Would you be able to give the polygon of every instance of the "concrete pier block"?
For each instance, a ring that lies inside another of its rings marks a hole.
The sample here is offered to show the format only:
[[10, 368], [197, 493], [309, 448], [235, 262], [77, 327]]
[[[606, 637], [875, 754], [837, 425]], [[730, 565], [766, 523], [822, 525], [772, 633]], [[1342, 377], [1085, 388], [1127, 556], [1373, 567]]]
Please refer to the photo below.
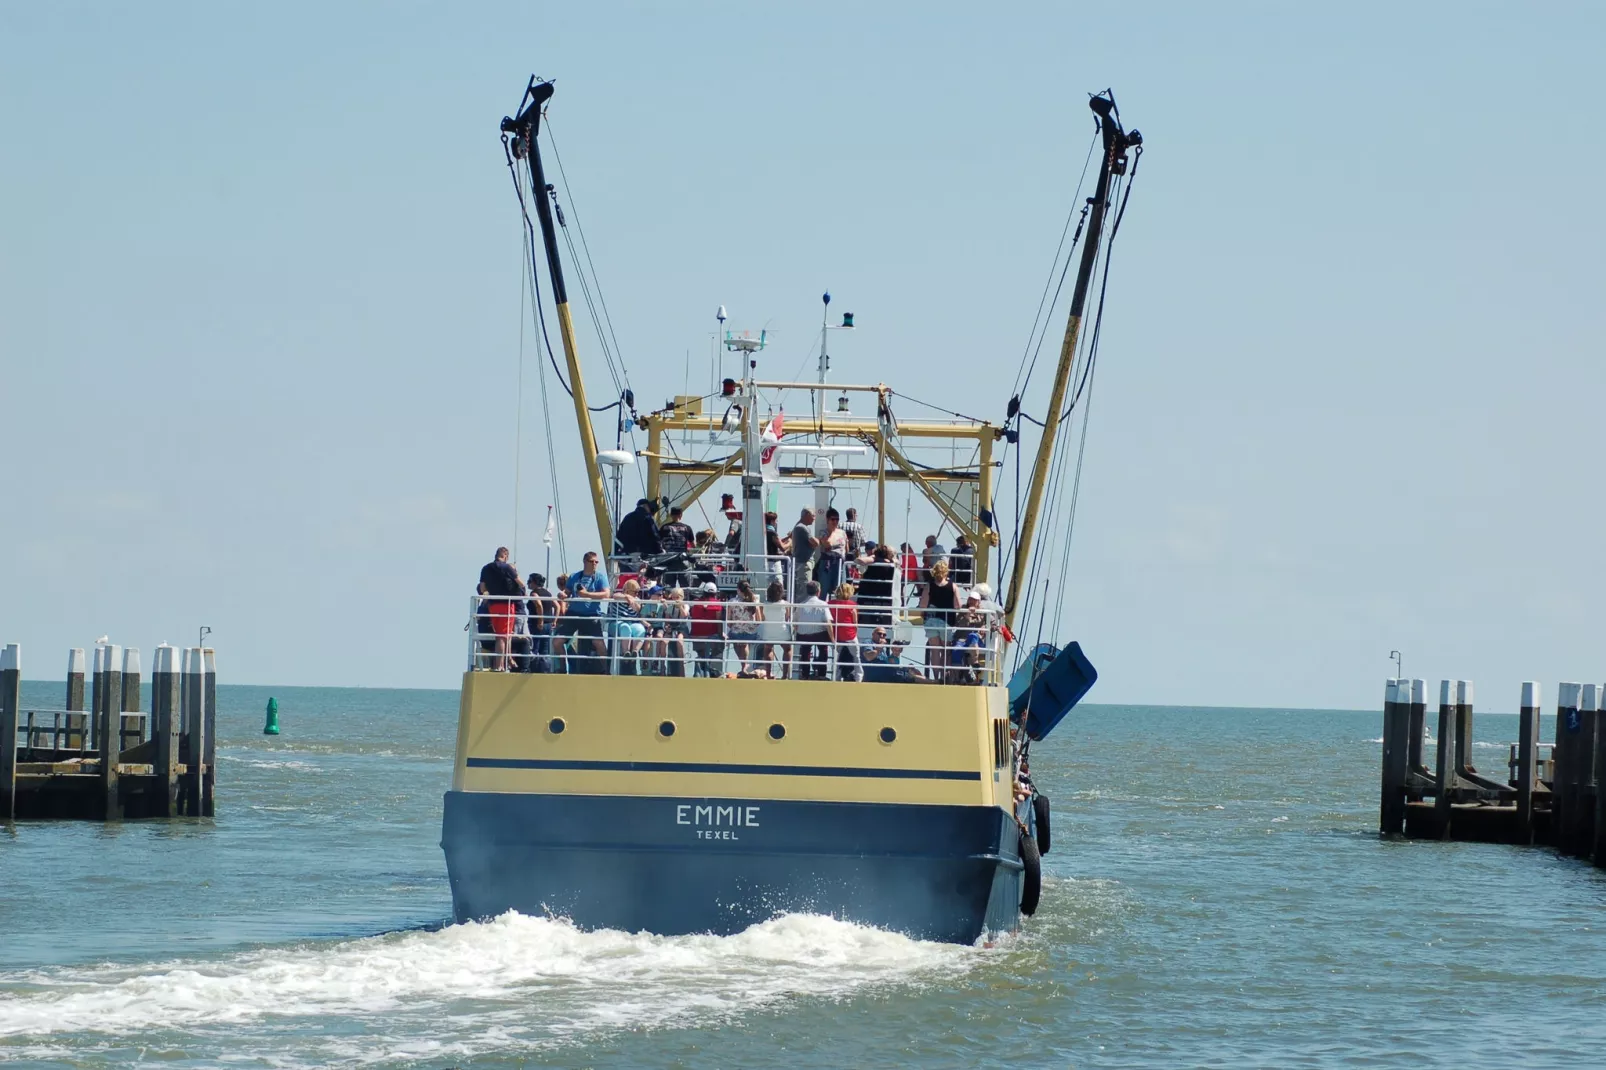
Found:
[[1455, 782], [1455, 760], [1458, 750], [1456, 739], [1457, 720], [1455, 713], [1456, 682], [1445, 678], [1440, 685], [1436, 771], [1438, 791], [1435, 801], [1435, 826], [1441, 838], [1449, 838], [1452, 796]]
[[11, 821], [15, 815], [15, 786], [17, 762], [17, 737], [21, 703], [20, 699], [21, 671], [20, 647], [16, 644], [8, 644], [0, 652], [0, 821]]

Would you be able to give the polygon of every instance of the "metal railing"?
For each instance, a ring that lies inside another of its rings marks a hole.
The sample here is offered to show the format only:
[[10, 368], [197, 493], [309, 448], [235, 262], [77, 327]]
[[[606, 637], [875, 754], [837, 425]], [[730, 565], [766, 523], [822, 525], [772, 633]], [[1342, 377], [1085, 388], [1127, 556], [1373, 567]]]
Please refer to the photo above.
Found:
[[[18, 760], [29, 762], [59, 762], [100, 756], [97, 738], [99, 713], [88, 710], [40, 710], [27, 709], [18, 711], [17, 736]], [[150, 715], [144, 712], [126, 711], [120, 713], [119, 750], [125, 750], [145, 742]]]
[[716, 590], [705, 594], [680, 588], [647, 597], [632, 597], [615, 588], [608, 599], [473, 596], [470, 600], [467, 663], [469, 670], [602, 675], [737, 677], [977, 685], [1002, 683], [1004, 672], [1002, 615], [995, 606], [939, 614], [906, 607], [857, 603], [741, 601], [722, 597], [716, 580]]

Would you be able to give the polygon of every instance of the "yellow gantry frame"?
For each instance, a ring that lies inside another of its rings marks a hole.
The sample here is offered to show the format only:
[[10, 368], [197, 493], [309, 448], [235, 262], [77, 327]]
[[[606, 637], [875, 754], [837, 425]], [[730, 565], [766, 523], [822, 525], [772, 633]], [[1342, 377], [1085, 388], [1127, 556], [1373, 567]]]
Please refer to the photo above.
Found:
[[[876, 480], [878, 492], [878, 542], [887, 542], [885, 488], [888, 480], [912, 483], [957, 530], [964, 533], [975, 546], [977, 577], [988, 576], [991, 548], [999, 543], [998, 533], [979, 516], [960, 511], [939, 487], [954, 483], [975, 485], [982, 508], [990, 508], [994, 479], [992, 454], [994, 442], [1002, 436], [1002, 430], [989, 422], [899, 422], [889, 435], [877, 420], [833, 416], [796, 424], [797, 431], [827, 439], [848, 439], [871, 446], [877, 452], [874, 470], [838, 471], [832, 478], [848, 480]], [[663, 454], [664, 433], [720, 431], [722, 418], [712, 415], [690, 415], [672, 410], [647, 414], [639, 419], [648, 434], [647, 448], [640, 453], [647, 463], [647, 496], [656, 502], [660, 499], [663, 474], [674, 474], [697, 479], [685, 493], [670, 504], [684, 508], [709, 491], [721, 477], [742, 473], [741, 451], [723, 459], [700, 462], [679, 460]], [[908, 459], [895, 443], [898, 438], [939, 439], [974, 441], [978, 447], [978, 464], [973, 468], [921, 468]]]

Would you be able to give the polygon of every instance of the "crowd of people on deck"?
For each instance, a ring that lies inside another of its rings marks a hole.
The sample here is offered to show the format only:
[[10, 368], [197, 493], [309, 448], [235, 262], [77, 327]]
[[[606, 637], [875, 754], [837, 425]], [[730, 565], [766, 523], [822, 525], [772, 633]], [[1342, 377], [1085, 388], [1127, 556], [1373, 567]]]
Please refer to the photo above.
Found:
[[[644, 500], [620, 522], [617, 535], [619, 573], [612, 582], [597, 552], [585, 553], [580, 570], [548, 580], [537, 572], [522, 579], [504, 546], [480, 572], [475, 668], [499, 671], [809, 679], [931, 681], [945, 683], [983, 683], [999, 611], [987, 584], [975, 581], [975, 549], [961, 533], [950, 550], [931, 534], [918, 551], [906, 543], [896, 549], [867, 538], [854, 509], [825, 511], [823, 534], [816, 534], [816, 512], [805, 507], [789, 533], [780, 535], [776, 513], [765, 513], [768, 573], [749, 574], [738, 565], [739, 520], [723, 541], [711, 530], [694, 532], [677, 506], [663, 525], [655, 524], [651, 502]], [[917, 615], [924, 638], [923, 665], [904, 658], [908, 640], [898, 640], [900, 622], [908, 630]]]

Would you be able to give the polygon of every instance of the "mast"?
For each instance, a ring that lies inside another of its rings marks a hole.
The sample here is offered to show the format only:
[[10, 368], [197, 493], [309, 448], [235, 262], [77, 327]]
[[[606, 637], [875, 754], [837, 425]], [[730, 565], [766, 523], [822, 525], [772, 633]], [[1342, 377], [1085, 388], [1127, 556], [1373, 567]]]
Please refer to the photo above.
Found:
[[1122, 128], [1112, 94], [1108, 90], [1091, 98], [1088, 104], [1099, 120], [1104, 150], [1094, 193], [1090, 201], [1088, 230], [1080, 261], [1058, 364], [1034, 465], [1018, 545], [1012, 566], [1004, 625], [1012, 630], [1016, 615], [1025, 597], [1023, 587], [1045, 486], [1053, 458], [1062, 412], [1074, 369], [1075, 355], [1091, 278], [1100, 247], [1111, 176], [1125, 171], [1127, 149], [1142, 144], [1141, 135], [1135, 130], [1128, 135]]
[[552, 82], [537, 83], [532, 79], [526, 94], [526, 102], [516, 119], [503, 117], [501, 131], [514, 135], [513, 151], [526, 158], [532, 179], [531, 191], [542, 234], [552, 292], [559, 324], [586, 471], [600, 542], [598, 552], [606, 562], [613, 552], [614, 536], [598, 455], [598, 448], [585, 393], [548, 194], [537, 138], [541, 109], [554, 93]]
[[829, 326], [829, 305], [832, 297], [827, 290], [822, 297], [823, 305], [820, 350], [818, 361], [818, 382], [821, 386], [814, 392], [814, 413], [817, 426], [823, 418], [826, 396], [824, 388], [828, 378], [829, 360], [827, 345]]

